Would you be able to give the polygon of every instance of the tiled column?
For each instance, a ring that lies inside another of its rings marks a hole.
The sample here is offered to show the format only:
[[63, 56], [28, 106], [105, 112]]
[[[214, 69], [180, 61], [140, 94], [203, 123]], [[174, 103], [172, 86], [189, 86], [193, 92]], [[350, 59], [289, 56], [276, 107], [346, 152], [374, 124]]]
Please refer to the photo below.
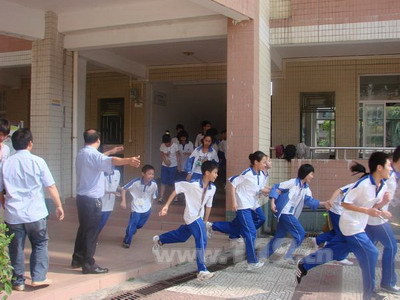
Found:
[[[254, 20], [244, 21], [236, 24], [228, 19], [228, 42], [227, 71], [227, 138], [228, 146], [227, 169], [227, 176], [237, 175], [249, 165], [248, 154], [260, 149], [269, 155], [270, 139], [270, 76], [269, 31], [269, 1], [252, 1], [257, 7], [258, 16]], [[231, 216], [231, 204], [230, 193], [227, 193], [227, 217]]]
[[45, 26], [45, 39], [33, 42], [32, 49], [31, 94], [31, 116], [30, 124], [34, 139], [34, 144], [33, 153], [38, 155], [44, 158], [49, 166], [58, 187], [63, 198], [71, 196], [71, 186], [72, 154], [71, 149], [72, 79], [72, 53], [64, 50], [63, 45], [63, 35], [59, 34], [57, 30], [57, 25], [58, 19], [56, 14], [52, 12], [47, 12]]

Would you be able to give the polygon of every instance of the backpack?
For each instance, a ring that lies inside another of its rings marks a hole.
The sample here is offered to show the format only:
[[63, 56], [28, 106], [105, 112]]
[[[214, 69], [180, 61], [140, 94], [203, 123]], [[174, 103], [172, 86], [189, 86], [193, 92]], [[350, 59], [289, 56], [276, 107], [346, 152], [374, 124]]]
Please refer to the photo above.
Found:
[[294, 158], [296, 157], [296, 150], [297, 150], [295, 145], [291, 144], [288, 144], [284, 149], [284, 154], [283, 158], [289, 162]]

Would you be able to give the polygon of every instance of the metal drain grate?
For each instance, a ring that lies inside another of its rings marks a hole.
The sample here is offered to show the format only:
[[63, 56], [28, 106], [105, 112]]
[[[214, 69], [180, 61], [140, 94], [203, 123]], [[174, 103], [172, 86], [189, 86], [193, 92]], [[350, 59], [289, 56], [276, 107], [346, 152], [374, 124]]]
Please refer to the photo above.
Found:
[[[152, 294], [154, 294], [170, 287], [187, 282], [196, 278], [198, 274], [195, 272], [191, 272], [180, 275], [164, 280], [155, 283], [138, 289], [130, 291], [126, 291], [120, 294], [112, 296], [106, 300], [131, 300], [140, 299]], [[209, 271], [213, 272], [221, 270], [226, 268], [234, 264], [233, 258], [231, 257], [227, 259], [225, 264], [215, 264], [208, 267]]]

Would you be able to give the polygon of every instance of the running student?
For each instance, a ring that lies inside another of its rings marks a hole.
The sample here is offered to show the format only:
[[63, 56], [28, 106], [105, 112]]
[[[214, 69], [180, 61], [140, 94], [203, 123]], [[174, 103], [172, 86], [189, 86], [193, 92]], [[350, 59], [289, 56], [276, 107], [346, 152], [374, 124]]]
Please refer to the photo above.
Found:
[[101, 220], [98, 229], [98, 236], [106, 224], [114, 208], [115, 200], [116, 196], [120, 196], [118, 190], [120, 182], [120, 171], [114, 168], [111, 173], [104, 173], [105, 179], [106, 180], [105, 195], [101, 199], [102, 205], [101, 216]]
[[[390, 224], [386, 221], [392, 218], [392, 214], [388, 211], [389, 205], [388, 203], [382, 208], [382, 212], [380, 217], [369, 216], [368, 220], [368, 224], [364, 230], [374, 245], [379, 242], [383, 245], [382, 266], [382, 273], [380, 285], [382, 290], [394, 294], [400, 294], [400, 289], [397, 285], [396, 265], [395, 258], [397, 251], [397, 242]], [[393, 153], [392, 162], [392, 171], [390, 177], [386, 182], [391, 202], [392, 203], [397, 188], [400, 175], [396, 170], [400, 170], [400, 146], [398, 146]]]
[[280, 246], [287, 233], [289, 233], [293, 238], [290, 246], [284, 258], [289, 264], [295, 264], [293, 253], [301, 244], [305, 237], [305, 231], [298, 219], [305, 204], [315, 211], [320, 205], [324, 205], [328, 209], [330, 209], [330, 202], [321, 202], [313, 197], [309, 185], [314, 176], [314, 169], [312, 165], [308, 164], [304, 164], [299, 167], [297, 177], [281, 183], [274, 185], [270, 192], [271, 206], [271, 210], [278, 219], [277, 229], [275, 235], [265, 247], [261, 253], [261, 258], [269, 258]]
[[153, 236], [153, 252], [159, 250], [161, 246], [165, 244], [186, 242], [193, 234], [196, 247], [196, 259], [198, 271], [198, 279], [203, 280], [211, 278], [214, 274], [208, 271], [205, 262], [205, 252], [207, 245], [207, 236], [205, 224], [209, 217], [211, 210], [213, 198], [215, 194], [216, 188], [213, 183], [216, 179], [218, 175], [218, 166], [216, 162], [206, 161], [201, 166], [203, 177], [197, 180], [193, 180], [189, 182], [184, 181], [175, 183], [175, 190], [170, 196], [167, 202], [158, 215], [163, 216], [167, 215], [169, 206], [173, 200], [177, 193], [184, 193], [186, 202], [184, 217], [185, 225], [181, 225], [178, 229], [159, 235]]
[[[355, 183], [351, 183], [340, 188], [336, 190], [332, 195], [329, 201], [332, 203], [332, 207], [329, 211], [329, 217], [333, 228], [329, 231], [321, 234], [312, 239], [317, 247], [323, 246], [327, 242], [331, 241], [336, 235], [342, 235], [339, 226], [339, 220], [343, 210], [341, 203], [346, 193]], [[356, 162], [349, 168], [353, 175], [361, 174], [360, 178], [367, 174], [364, 166]], [[345, 258], [338, 262], [344, 265], [353, 265], [353, 263]]]
[[296, 277], [299, 284], [303, 277], [307, 274], [310, 269], [333, 260], [339, 261], [345, 258], [352, 251], [359, 262], [362, 271], [363, 287], [363, 300], [380, 299], [386, 298], [376, 293], [375, 288], [375, 271], [378, 255], [378, 251], [365, 232], [369, 217], [379, 217], [384, 215], [380, 209], [390, 202], [390, 198], [385, 180], [389, 178], [391, 169], [388, 155], [382, 152], [375, 152], [371, 154], [368, 162], [370, 174], [359, 179], [345, 196], [342, 202], [343, 211], [339, 221], [339, 227], [342, 234], [337, 235], [321, 249], [311, 254], [299, 261]]
[[218, 163], [219, 161], [217, 153], [211, 146], [213, 142], [213, 137], [209, 134], [205, 134], [201, 141], [202, 145], [194, 149], [194, 150], [187, 161], [185, 166], [185, 170], [188, 174], [186, 178], [187, 181], [194, 179], [196, 180], [202, 177], [201, 165], [206, 161], [213, 161]]
[[131, 212], [122, 246], [125, 248], [129, 248], [132, 242], [133, 236], [136, 232], [136, 231], [144, 226], [151, 214], [151, 205], [152, 199], [157, 199], [158, 187], [154, 180], [154, 167], [150, 165], [145, 165], [142, 169], [142, 176], [132, 180], [122, 187], [122, 191], [121, 196], [122, 196], [121, 207], [126, 210], [126, 192], [129, 191], [132, 197], [131, 208]]
[[229, 180], [232, 186], [232, 207], [236, 212], [236, 216], [234, 220], [230, 222], [221, 222], [207, 223], [207, 229], [210, 237], [212, 231], [217, 231], [228, 234], [231, 239], [236, 239], [242, 236], [245, 242], [248, 267], [249, 270], [258, 268], [263, 266], [263, 263], [259, 262], [255, 250], [255, 244], [257, 229], [262, 226], [266, 219], [262, 208], [261, 208], [258, 200], [260, 195], [268, 196], [270, 189], [268, 186], [269, 173], [266, 171], [272, 167], [271, 159], [264, 153], [259, 150], [249, 155], [250, 167], [237, 176], [233, 176]]

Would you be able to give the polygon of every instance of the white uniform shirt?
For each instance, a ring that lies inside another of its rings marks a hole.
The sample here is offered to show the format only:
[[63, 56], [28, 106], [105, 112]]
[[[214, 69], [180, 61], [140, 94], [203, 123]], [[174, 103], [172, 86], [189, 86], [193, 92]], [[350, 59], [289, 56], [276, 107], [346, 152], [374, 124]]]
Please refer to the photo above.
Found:
[[227, 155], [227, 141], [225, 140], [221, 140], [219, 144], [219, 151], [224, 152], [225, 154], [225, 158]]
[[178, 148], [180, 159], [180, 164], [179, 168], [180, 170], [184, 170], [185, 169], [185, 165], [188, 158], [192, 153], [194, 149], [193, 143], [190, 141], [186, 144], [178, 144]]
[[147, 184], [146, 185], [142, 178], [136, 178], [127, 183], [122, 189], [129, 191], [132, 197], [131, 208], [131, 212], [144, 213], [149, 211], [151, 207], [152, 199], [156, 199], [158, 195], [158, 187], [155, 181], [152, 181]]
[[44, 159], [32, 154], [27, 150], [19, 150], [12, 156], [4, 161], [1, 175], [0, 186], [0, 190], [6, 189], [4, 220], [10, 224], [18, 224], [35, 222], [47, 216], [48, 212], [45, 202], [43, 187], [49, 187], [56, 184]]
[[[389, 207], [389, 204], [396, 203], [396, 202], [395, 198], [398, 197], [399, 190], [398, 192], [397, 189], [399, 177], [398, 177], [400, 174], [396, 173], [397, 172], [392, 171], [390, 176], [388, 180], [386, 180], [387, 190], [387, 192], [389, 192], [391, 202], [390, 202], [381, 209], [384, 211], [388, 211]], [[384, 220], [380, 219], [382, 218], [369, 216], [368, 223], [368, 225], [372, 225], [373, 226], [377, 225], [381, 225], [387, 222], [387, 220]]]
[[202, 150], [203, 146], [200, 146], [195, 149], [192, 153], [189, 158], [194, 158], [193, 164], [191, 170], [189, 170], [189, 173], [193, 173], [202, 174], [201, 170], [201, 166], [203, 162], [207, 161], [211, 161], [214, 160], [215, 162], [219, 162], [218, 156], [216, 151], [211, 147], [209, 149], [205, 154]]
[[2, 162], [7, 159], [10, 155], [11, 151], [10, 152], [10, 147], [7, 145], [3, 143], [1, 146], [0, 151], [0, 161]]
[[160, 147], [160, 151], [164, 153], [169, 160], [170, 160], [171, 164], [168, 166], [162, 160], [162, 165], [167, 167], [176, 167], [177, 165], [177, 159], [178, 145], [174, 143], [171, 143], [171, 146], [168, 147], [164, 144], [166, 143], [162, 143]]
[[267, 185], [269, 180], [268, 174], [261, 170], [258, 174], [253, 168], [248, 168], [239, 175], [229, 178], [229, 180], [236, 189], [236, 197], [237, 205], [238, 209], [255, 209], [260, 206], [258, 200], [260, 195], [261, 189]]
[[343, 207], [341, 205], [342, 201], [344, 198], [346, 194], [351, 188], [354, 184], [355, 183], [350, 183], [352, 184], [349, 184], [340, 188], [341, 192], [336, 198], [333, 203], [331, 208], [330, 211], [338, 215], [341, 215], [343, 211]]
[[184, 220], [186, 224], [190, 224], [199, 218], [204, 218], [204, 206], [208, 207], [212, 207], [213, 198], [215, 194], [216, 190], [215, 185], [210, 182], [205, 193], [203, 198], [204, 187], [203, 187], [202, 180], [197, 180], [195, 181], [187, 182], [183, 181], [175, 183], [175, 190], [177, 194], [184, 193], [186, 201], [186, 206], [184, 212]]
[[304, 199], [306, 195], [312, 197], [312, 193], [308, 185], [309, 184], [302, 184], [300, 178], [294, 178], [280, 183], [279, 184], [279, 189], [289, 189], [289, 193], [288, 198], [289, 200], [283, 209], [281, 214], [289, 214], [293, 215], [297, 212], [296, 218], [302, 210], [304, 205]]
[[199, 133], [196, 137], [194, 146], [197, 147], [201, 146], [202, 144], [201, 140], [203, 139], [204, 135], [201, 133]]
[[[372, 208], [376, 203], [380, 201], [387, 190], [387, 185], [382, 181], [378, 191], [377, 186], [372, 175], [368, 175], [356, 182], [352, 188], [346, 195], [342, 203], [349, 203], [359, 207]], [[340, 220], [339, 225], [340, 229], [345, 236], [351, 236], [363, 232], [368, 222], [369, 217], [367, 214], [350, 210], [344, 208]]]
[[112, 174], [105, 174], [105, 186], [106, 190], [105, 191], [105, 195], [101, 198], [102, 202], [102, 212], [114, 211], [113, 210], [116, 196], [115, 196], [114, 192], [116, 192], [120, 182], [120, 171], [115, 169]]
[[104, 196], [105, 192], [105, 187], [104, 172], [111, 173], [113, 169], [112, 162], [112, 158], [105, 155], [101, 153], [95, 148], [87, 145], [80, 150], [76, 158], [77, 191], [76, 191], [78, 195], [86, 196], [92, 198], [100, 198]]

